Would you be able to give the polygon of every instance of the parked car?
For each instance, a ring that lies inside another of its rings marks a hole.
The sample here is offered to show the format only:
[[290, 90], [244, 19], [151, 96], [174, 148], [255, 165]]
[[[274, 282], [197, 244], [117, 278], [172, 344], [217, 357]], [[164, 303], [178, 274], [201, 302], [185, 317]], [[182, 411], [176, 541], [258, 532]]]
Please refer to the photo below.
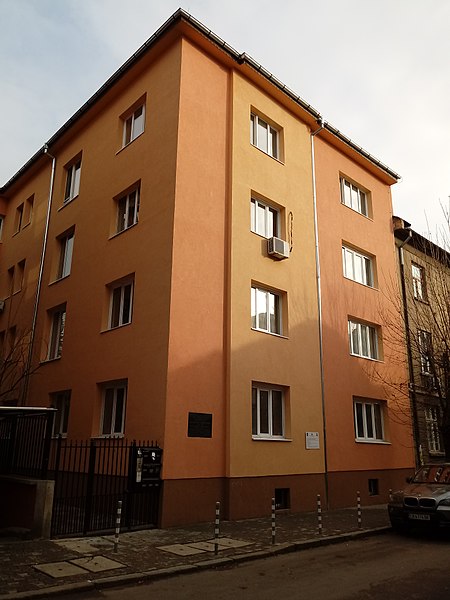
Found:
[[388, 506], [389, 516], [392, 527], [397, 530], [405, 530], [414, 526], [423, 526], [431, 528], [450, 527], [450, 463], [441, 463], [439, 464], [427, 464], [420, 468], [413, 477], [408, 477], [406, 486], [401, 490], [391, 493], [390, 500]]

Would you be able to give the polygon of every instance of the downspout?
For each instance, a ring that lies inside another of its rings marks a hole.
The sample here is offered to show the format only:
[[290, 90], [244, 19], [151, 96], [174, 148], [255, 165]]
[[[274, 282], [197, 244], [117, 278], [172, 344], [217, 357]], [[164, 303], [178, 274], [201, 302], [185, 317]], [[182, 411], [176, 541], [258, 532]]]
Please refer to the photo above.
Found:
[[323, 341], [322, 297], [321, 290], [321, 278], [319, 248], [318, 223], [316, 181], [315, 166], [315, 151], [314, 138], [325, 128], [325, 122], [322, 117], [318, 120], [319, 128], [311, 133], [312, 180], [313, 194], [314, 225], [315, 247], [316, 280], [317, 290], [318, 316], [319, 338], [319, 353], [320, 369], [321, 391], [321, 399], [323, 426], [323, 440], [325, 496], [326, 508], [329, 509], [329, 492], [328, 469], [327, 446], [327, 435], [326, 424], [325, 401], [324, 374]]
[[29, 386], [29, 382], [35, 338], [39, 304], [42, 285], [44, 266], [48, 237], [53, 192], [56, 162], [56, 158], [49, 153], [47, 143], [43, 151], [52, 161], [47, 210], [45, 227], [41, 253], [40, 262], [37, 285], [34, 306], [31, 330], [30, 342], [25, 370], [25, 378], [22, 393], [22, 399], [21, 404], [25, 406]]
[[405, 332], [407, 353], [408, 367], [410, 378], [410, 390], [411, 405], [413, 420], [413, 433], [415, 452], [416, 466], [419, 467], [422, 463], [422, 456], [418, 421], [416, 392], [415, 383], [411, 342], [408, 307], [407, 300], [407, 296], [404, 266], [404, 256], [403, 247], [409, 242], [412, 237], [412, 232], [410, 228], [407, 228], [408, 232], [408, 237], [402, 242], [398, 248], [401, 286], [403, 305], [403, 315], [405, 326]]

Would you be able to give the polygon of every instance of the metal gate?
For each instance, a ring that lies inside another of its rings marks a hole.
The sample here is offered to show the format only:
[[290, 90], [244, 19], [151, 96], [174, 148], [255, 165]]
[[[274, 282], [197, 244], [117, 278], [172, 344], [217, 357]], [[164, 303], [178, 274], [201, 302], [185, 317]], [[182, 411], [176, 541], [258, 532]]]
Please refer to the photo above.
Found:
[[114, 530], [118, 500], [122, 501], [122, 518], [121, 527], [128, 530], [156, 527], [158, 521], [161, 481], [160, 477], [162, 450], [152, 442], [129, 442], [123, 439], [100, 439], [78, 442], [59, 438], [52, 449], [50, 464], [55, 480], [55, 485], [51, 532], [52, 537], [71, 535], [84, 535]]

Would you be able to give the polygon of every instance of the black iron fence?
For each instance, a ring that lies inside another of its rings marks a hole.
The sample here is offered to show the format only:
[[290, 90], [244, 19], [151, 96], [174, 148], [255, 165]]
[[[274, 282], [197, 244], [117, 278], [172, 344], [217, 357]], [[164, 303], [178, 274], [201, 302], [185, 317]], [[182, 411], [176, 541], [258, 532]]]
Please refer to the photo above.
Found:
[[160, 488], [161, 484], [160, 476], [162, 451], [154, 442], [130, 442], [124, 439], [110, 438], [77, 442], [59, 438], [53, 445], [50, 460], [51, 473], [55, 480], [54, 503], [52, 517], [52, 536], [75, 535], [112, 531], [115, 527], [116, 510], [118, 501], [122, 500], [122, 528], [130, 530], [156, 526], [158, 521]]
[[48, 475], [54, 413], [53, 409], [44, 409], [40, 412], [35, 409], [17, 408], [7, 409], [3, 406], [0, 411], [0, 474], [11, 474], [46, 479]]

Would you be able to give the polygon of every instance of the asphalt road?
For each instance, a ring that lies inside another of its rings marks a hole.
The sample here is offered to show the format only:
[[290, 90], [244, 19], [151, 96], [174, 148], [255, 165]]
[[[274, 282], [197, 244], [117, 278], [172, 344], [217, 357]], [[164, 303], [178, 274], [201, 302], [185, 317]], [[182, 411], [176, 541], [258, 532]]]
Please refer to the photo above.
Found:
[[125, 588], [100, 591], [92, 594], [64, 596], [69, 600], [151, 600], [226, 600], [252, 599], [263, 600], [273, 600], [278, 597], [304, 600], [450, 600], [450, 536], [413, 535], [405, 537], [389, 533], [366, 539], [294, 553], [242, 564], [233, 568], [207, 571]]

